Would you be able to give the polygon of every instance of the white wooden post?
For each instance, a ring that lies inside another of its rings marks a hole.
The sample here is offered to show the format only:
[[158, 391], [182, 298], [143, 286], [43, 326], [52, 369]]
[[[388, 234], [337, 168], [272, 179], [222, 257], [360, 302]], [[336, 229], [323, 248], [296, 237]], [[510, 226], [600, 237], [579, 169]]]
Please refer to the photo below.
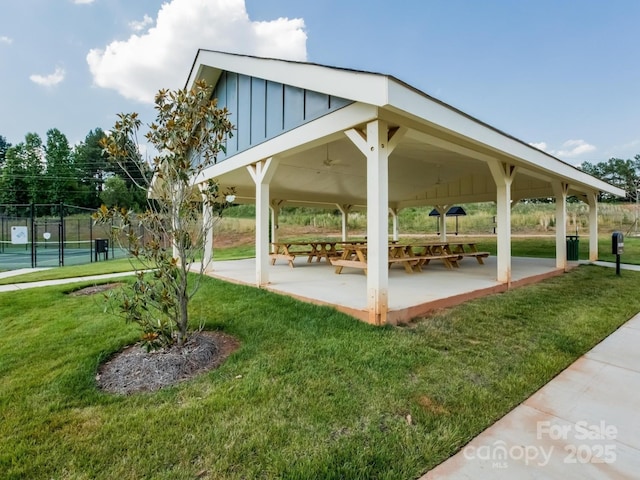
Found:
[[388, 140], [389, 135], [386, 122], [377, 119], [367, 124], [366, 134], [353, 130], [344, 132], [366, 157], [367, 163], [367, 299], [369, 315], [369, 323], [381, 325], [386, 323], [388, 307], [388, 174], [389, 151]]
[[388, 212], [389, 205], [388, 184], [389, 157], [407, 131], [405, 127], [389, 132], [386, 122], [379, 120], [375, 120], [367, 124], [366, 133], [352, 129], [344, 132], [347, 136], [365, 156], [367, 161], [367, 297], [369, 316], [369, 323], [380, 325], [387, 323], [388, 301]]
[[587, 202], [589, 206], [589, 261], [593, 262], [597, 261], [599, 256], [598, 249], [598, 205], [597, 200], [598, 196], [597, 192], [591, 192], [587, 194]]
[[491, 161], [488, 164], [496, 185], [497, 195], [496, 194], [497, 213], [496, 217], [497, 227], [497, 280], [510, 286], [511, 282], [511, 186], [517, 170], [515, 166], [496, 161]]
[[206, 204], [204, 194], [203, 197], [202, 226], [204, 238], [204, 248], [202, 262], [202, 271], [206, 273], [213, 271], [213, 237], [214, 233], [213, 228], [213, 215], [212, 208]]
[[336, 204], [337, 208], [341, 212], [342, 216], [342, 241], [348, 241], [348, 216], [351, 209], [353, 205], [345, 204]]
[[[281, 208], [281, 206], [284, 202], [284, 200], [273, 200], [270, 202], [271, 220], [271, 242], [276, 243], [278, 240], [278, 229], [279, 215]], [[274, 247], [270, 250], [274, 253]]]
[[556, 210], [555, 214], [556, 218], [555, 226], [556, 230], [556, 268], [567, 270], [567, 260], [566, 237], [567, 232], [566, 225], [567, 221], [566, 208], [566, 203], [568, 188], [568, 183], [553, 181], [552, 185], [556, 202]]
[[248, 166], [247, 169], [256, 185], [256, 285], [260, 286], [268, 284], [269, 250], [269, 184], [277, 168], [278, 160], [270, 157], [269, 159], [260, 161], [253, 165]]
[[435, 207], [439, 214], [440, 214], [438, 218], [440, 235], [440, 239], [443, 243], [447, 241], [446, 218], [446, 213], [449, 209], [449, 205], [436, 205]]
[[398, 215], [399, 209], [397, 208], [390, 208], [389, 211], [391, 215], [392, 219], [392, 238], [394, 241], [398, 241], [399, 237], [398, 224]]
[[381, 325], [386, 323], [388, 307], [388, 173], [387, 126], [385, 122], [377, 120], [367, 124], [367, 262], [367, 289], [369, 316], [370, 323]]

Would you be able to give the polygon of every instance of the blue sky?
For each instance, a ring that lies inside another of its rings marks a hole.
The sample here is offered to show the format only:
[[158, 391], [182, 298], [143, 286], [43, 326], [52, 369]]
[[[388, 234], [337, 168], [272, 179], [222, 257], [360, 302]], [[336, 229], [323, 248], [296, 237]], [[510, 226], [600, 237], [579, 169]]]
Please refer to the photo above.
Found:
[[640, 151], [640, 2], [636, 0], [400, 0], [393, 2], [374, 0], [5, 0], [0, 0], [3, 20], [0, 24], [0, 87], [2, 91], [0, 133], [15, 145], [31, 130], [45, 138], [47, 129], [55, 127], [65, 133], [72, 144], [82, 140], [92, 128], [110, 128], [118, 112], [138, 111], [146, 123], [154, 120], [150, 100], [159, 87], [182, 88], [198, 47], [294, 59], [390, 74], [521, 140], [533, 144], [573, 164], [604, 161], [611, 157], [631, 158]]

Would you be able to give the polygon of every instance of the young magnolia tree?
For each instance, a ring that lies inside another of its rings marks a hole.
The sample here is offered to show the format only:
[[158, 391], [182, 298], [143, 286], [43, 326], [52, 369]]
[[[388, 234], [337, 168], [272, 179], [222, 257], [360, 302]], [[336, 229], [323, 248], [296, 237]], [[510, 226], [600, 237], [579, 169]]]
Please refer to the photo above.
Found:
[[[94, 215], [96, 222], [114, 224], [114, 238], [125, 238], [127, 248], [136, 260], [136, 280], [132, 289], [123, 289], [118, 298], [120, 310], [127, 320], [138, 323], [143, 331], [143, 343], [151, 350], [175, 344], [183, 346], [189, 335], [189, 301], [197, 291], [201, 275], [191, 276], [187, 275], [197, 258], [202, 257], [207, 237], [225, 209], [229, 207], [235, 198], [233, 188], [221, 193], [216, 181], [196, 184], [196, 179], [203, 170], [214, 163], [217, 155], [224, 150], [224, 141], [232, 135], [233, 126], [228, 119], [227, 109], [218, 109], [216, 100], [211, 98], [211, 89], [203, 82], [197, 82], [193, 88], [174, 91], [162, 90], [155, 96], [156, 121], [150, 125], [145, 137], [158, 153], [151, 161], [152, 176], [133, 170], [150, 168], [135, 160], [140, 158], [138, 136], [141, 123], [136, 113], [118, 115], [118, 119], [110, 133], [102, 141], [102, 146], [111, 161], [119, 164], [136, 186], [148, 192], [147, 209], [141, 213], [134, 213], [124, 208], [102, 206]], [[204, 261], [199, 263], [200, 275], [207, 267]], [[203, 216], [203, 206], [211, 213]]]

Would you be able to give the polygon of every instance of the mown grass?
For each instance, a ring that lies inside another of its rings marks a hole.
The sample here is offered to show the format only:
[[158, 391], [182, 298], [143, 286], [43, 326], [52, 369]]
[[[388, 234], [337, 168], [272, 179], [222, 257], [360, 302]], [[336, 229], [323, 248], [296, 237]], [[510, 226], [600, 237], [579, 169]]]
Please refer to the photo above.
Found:
[[[97, 275], [124, 272], [133, 270], [134, 265], [141, 267], [140, 263], [134, 263], [129, 259], [117, 259], [113, 260], [71, 266], [59, 267], [16, 275], [4, 278], [0, 278], [0, 285], [4, 285], [18, 283], [52, 280], [92, 275]], [[244, 246], [225, 248], [215, 252], [215, 260], [225, 260], [238, 259], [250, 257], [255, 255], [255, 248], [252, 246]]]
[[613, 270], [584, 265], [570, 273], [538, 284], [470, 302], [402, 328], [367, 326], [331, 309], [302, 303], [258, 289], [229, 284], [206, 278], [192, 305], [193, 321], [204, 320], [207, 329], [224, 331], [237, 337], [242, 345], [219, 369], [158, 393], [121, 397], [98, 392], [94, 379], [99, 363], [137, 338], [135, 329], [104, 313], [101, 297], [70, 297], [64, 293], [71, 287], [53, 287], [0, 295], [0, 471], [5, 479], [42, 478], [104, 479], [283, 478], [414, 478], [441, 462], [640, 310], [637, 288], [640, 274], [631, 271], [618, 278]]
[[[516, 237], [512, 238], [512, 256], [521, 257], [555, 258], [555, 237], [550, 236], [548, 237]], [[624, 237], [624, 253], [621, 257], [621, 262], [632, 264], [640, 264], [640, 238], [636, 237]], [[600, 236], [598, 244], [598, 256], [601, 261], [615, 262], [616, 258], [611, 251], [611, 236]], [[479, 249], [488, 251], [495, 255], [497, 247], [495, 237], [482, 237], [477, 239]], [[579, 260], [588, 260], [589, 256], [589, 246], [588, 237], [579, 237]]]

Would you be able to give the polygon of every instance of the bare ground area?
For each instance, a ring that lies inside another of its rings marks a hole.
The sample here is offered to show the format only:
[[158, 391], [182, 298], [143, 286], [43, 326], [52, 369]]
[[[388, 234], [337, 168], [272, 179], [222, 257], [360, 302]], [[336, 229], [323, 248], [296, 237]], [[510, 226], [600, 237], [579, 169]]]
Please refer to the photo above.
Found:
[[122, 286], [122, 283], [106, 283], [102, 284], [99, 284], [87, 287], [69, 292], [69, 296], [78, 296], [91, 295], [113, 289]]

